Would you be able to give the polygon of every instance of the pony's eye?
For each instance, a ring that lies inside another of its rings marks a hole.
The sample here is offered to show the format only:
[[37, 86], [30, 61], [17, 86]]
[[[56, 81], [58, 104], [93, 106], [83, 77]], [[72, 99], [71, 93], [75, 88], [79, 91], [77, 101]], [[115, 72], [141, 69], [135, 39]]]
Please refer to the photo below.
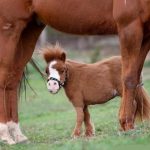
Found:
[[60, 70], [60, 73], [63, 74], [64, 72], [64, 70]]

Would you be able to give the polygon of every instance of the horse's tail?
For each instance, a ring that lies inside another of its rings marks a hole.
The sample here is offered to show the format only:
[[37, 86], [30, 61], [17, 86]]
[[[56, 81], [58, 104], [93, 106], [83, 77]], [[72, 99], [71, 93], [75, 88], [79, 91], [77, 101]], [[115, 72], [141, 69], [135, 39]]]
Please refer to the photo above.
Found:
[[[35, 95], [36, 93], [36, 92], [30, 84], [28, 77], [29, 77], [30, 71], [29, 69], [28, 71], [28, 65], [26, 65], [26, 66], [23, 73], [22, 78], [20, 82], [19, 90], [18, 91], [18, 95], [21, 96], [22, 92], [23, 91], [24, 91], [25, 97], [26, 100], [26, 91], [28, 86], [32, 91], [32, 93], [33, 91]], [[44, 82], [45, 80], [45, 74], [40, 70], [42, 70], [41, 66], [37, 63], [33, 57], [32, 57], [29, 63], [29, 65], [30, 63], [32, 67], [39, 73], [43, 80]]]
[[136, 96], [135, 98], [137, 105], [136, 113], [136, 117], [138, 117], [141, 121], [145, 120], [150, 119], [150, 98], [147, 93], [145, 89], [143, 88], [145, 87], [138, 87], [136, 92]]

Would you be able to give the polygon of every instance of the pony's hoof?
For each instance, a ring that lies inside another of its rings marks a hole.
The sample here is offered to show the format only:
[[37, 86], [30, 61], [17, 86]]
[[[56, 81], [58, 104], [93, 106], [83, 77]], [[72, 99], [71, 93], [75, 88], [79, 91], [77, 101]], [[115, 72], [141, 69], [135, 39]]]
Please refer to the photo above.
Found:
[[85, 132], [85, 137], [90, 138], [91, 138], [95, 136], [95, 132], [88, 130]]
[[78, 139], [80, 136], [79, 132], [78, 134], [73, 133], [71, 136], [72, 139]]
[[71, 138], [74, 139], [74, 140], [79, 138], [81, 136], [72, 135]]
[[93, 123], [91, 124], [89, 125], [91, 126], [87, 126], [85, 133], [85, 137], [90, 138], [94, 137], [95, 135], [95, 128]]
[[72, 134], [71, 137], [73, 139], [78, 139], [80, 136], [80, 134]]
[[80, 133], [81, 134], [79, 129], [75, 129], [72, 134], [71, 137], [74, 139], [76, 139], [80, 137]]

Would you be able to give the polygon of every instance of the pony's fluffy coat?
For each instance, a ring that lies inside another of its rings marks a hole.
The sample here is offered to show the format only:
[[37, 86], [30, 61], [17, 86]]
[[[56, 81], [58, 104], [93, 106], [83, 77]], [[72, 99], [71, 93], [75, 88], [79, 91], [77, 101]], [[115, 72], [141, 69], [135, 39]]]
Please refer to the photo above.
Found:
[[[122, 92], [121, 71], [122, 65], [121, 61], [121, 57], [117, 56], [115, 56], [108, 59], [103, 60], [93, 64], [88, 64], [80, 63], [69, 60], [64, 61], [64, 59], [63, 58], [63, 62], [66, 66], [68, 70], [67, 75], [68, 77], [66, 83], [64, 87], [66, 94], [72, 103], [75, 108], [83, 108], [83, 109], [89, 105], [93, 104], [97, 104], [104, 103], [112, 99], [117, 96], [122, 96]], [[137, 87], [135, 100], [133, 106], [133, 111], [135, 111], [134, 115], [140, 117], [141, 120], [150, 118], [150, 107], [149, 98], [146, 92], [143, 87]], [[53, 60], [58, 60], [57, 65], [57, 66], [61, 67], [62, 61], [61, 63], [62, 55], [65, 55], [64, 50], [63, 50], [59, 47], [51, 47], [50, 49], [46, 49], [44, 53], [44, 57], [47, 62], [48, 63]]]

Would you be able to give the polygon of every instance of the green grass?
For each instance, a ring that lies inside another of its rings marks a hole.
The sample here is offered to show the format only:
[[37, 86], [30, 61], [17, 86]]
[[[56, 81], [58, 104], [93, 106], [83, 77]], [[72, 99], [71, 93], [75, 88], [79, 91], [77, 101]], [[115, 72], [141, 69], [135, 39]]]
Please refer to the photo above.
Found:
[[[76, 115], [72, 106], [65, 95], [62, 89], [59, 94], [55, 95], [49, 94], [44, 83], [37, 73], [34, 72], [34, 70], [31, 70], [32, 74], [30, 74], [30, 83], [37, 93], [37, 96], [32, 92], [30, 88], [27, 89], [27, 100], [24, 100], [24, 94], [22, 95], [22, 99], [19, 105], [19, 111], [20, 121], [21, 127], [26, 136], [28, 137], [30, 142], [25, 144], [19, 144], [12, 146], [5, 145], [0, 142], [0, 150], [103, 150], [138, 149], [149, 149], [150, 145], [150, 124], [147, 122], [141, 123], [137, 123], [136, 129], [132, 131], [126, 132], [119, 132], [118, 113], [120, 98], [113, 99], [113, 100], [105, 104], [97, 105], [90, 107], [91, 116], [96, 128], [96, 135], [93, 139], [88, 140], [82, 137], [76, 140], [72, 140], [70, 136], [74, 127], [75, 123], [75, 117]], [[150, 94], [150, 80], [145, 81], [145, 86]]]
[[146, 67], [150, 67], [150, 60], [148, 61], [146, 61], [144, 65]]

